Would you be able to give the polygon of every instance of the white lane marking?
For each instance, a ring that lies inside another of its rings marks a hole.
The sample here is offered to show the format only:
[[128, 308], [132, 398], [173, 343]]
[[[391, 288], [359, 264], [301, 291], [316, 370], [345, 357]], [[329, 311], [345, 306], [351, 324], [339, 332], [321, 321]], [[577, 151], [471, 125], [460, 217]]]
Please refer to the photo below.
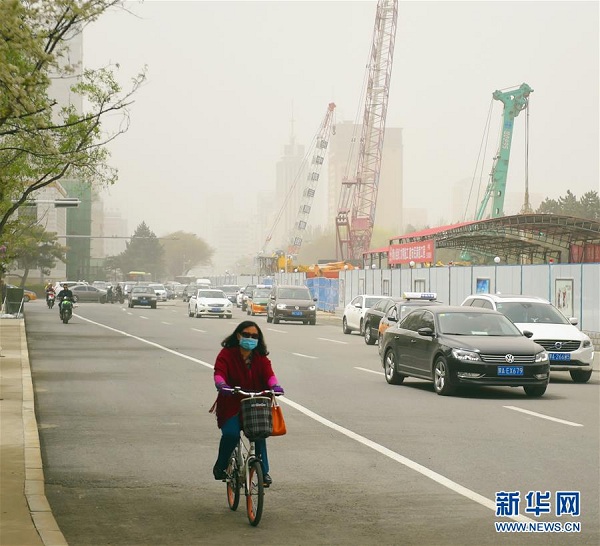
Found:
[[563, 424], [570, 426], [577, 427], [582, 427], [585, 425], [577, 423], [545, 415], [539, 413], [524, 409], [513, 406], [503, 406], [504, 408], [520, 412], [534, 416]]
[[307, 355], [299, 353], [292, 353], [293, 355], [305, 358], [314, 359], [318, 359], [318, 357], [309, 355]]
[[208, 333], [204, 330], [194, 328], [191, 328], [191, 330], [202, 333]]
[[141, 316], [140, 314], [139, 318], [143, 319], [148, 320], [148, 317], [144, 316]]
[[162, 321], [161, 322], [161, 323], [166, 325], [170, 325], [173, 323]]
[[[495, 512], [497, 507], [494, 502], [430, 469], [395, 452], [324, 418], [301, 405], [285, 397], [280, 397], [279, 401], [296, 409], [308, 417], [337, 432], [368, 447], [413, 470], [443, 486]], [[76, 314], [77, 317], [87, 322], [137, 340], [172, 354], [202, 365], [213, 370], [213, 365], [150, 341], [128, 333], [91, 320]], [[536, 521], [525, 516], [517, 515], [508, 518], [518, 521], [532, 522]]]
[[348, 344], [348, 342], [336, 340], [325, 338], [316, 338], [323, 341], [324, 341], [341, 344]]
[[282, 333], [286, 334], [289, 332], [271, 328], [265, 328], [269, 331], [280, 333]]
[[202, 365], [213, 370], [213, 365], [180, 352], [168, 348], [140, 337], [130, 334], [126, 332], [88, 319], [79, 315], [74, 315], [85, 321], [98, 326], [123, 335], [162, 350], [169, 353]]
[[[279, 397], [280, 402], [287, 404], [316, 421], [351, 439], [356, 441], [401, 464], [413, 470], [447, 488], [485, 507], [495, 512], [497, 507], [495, 502], [457, 483], [434, 471], [352, 431], [334, 423], [324, 418], [301, 405], [294, 402], [286, 397]], [[509, 518], [519, 521], [531, 522], [536, 521], [525, 516], [517, 515]]]
[[384, 375], [384, 373], [382, 372], [371, 370], [360, 367], [355, 367], [355, 369], [379, 375]]

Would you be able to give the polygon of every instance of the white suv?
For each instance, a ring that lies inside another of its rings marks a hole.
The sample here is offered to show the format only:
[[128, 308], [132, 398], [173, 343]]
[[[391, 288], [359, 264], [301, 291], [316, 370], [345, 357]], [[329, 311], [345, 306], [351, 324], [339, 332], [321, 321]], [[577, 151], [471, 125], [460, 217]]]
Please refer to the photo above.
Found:
[[575, 326], [578, 322], [577, 318], [567, 318], [547, 300], [533, 296], [493, 294], [475, 294], [468, 296], [461, 305], [494, 309], [504, 314], [523, 332], [528, 331], [532, 332], [534, 341], [545, 348], [548, 353], [551, 371], [569, 371], [573, 381], [577, 383], [585, 383], [591, 378], [594, 356], [594, 348], [589, 337]]

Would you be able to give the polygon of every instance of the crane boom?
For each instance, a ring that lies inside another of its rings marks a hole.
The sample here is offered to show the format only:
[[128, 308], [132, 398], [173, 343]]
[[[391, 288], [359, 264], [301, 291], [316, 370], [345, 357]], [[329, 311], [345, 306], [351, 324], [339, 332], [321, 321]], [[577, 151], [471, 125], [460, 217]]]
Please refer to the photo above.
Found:
[[504, 203], [508, 169], [514, 124], [514, 118], [528, 106], [529, 95], [534, 90], [528, 85], [524, 83], [517, 89], [504, 92], [498, 90], [493, 93], [493, 98], [500, 101], [504, 104], [502, 132], [499, 147], [499, 151], [495, 156], [489, 181], [483, 198], [478, 208], [475, 219], [479, 220], [483, 219], [489, 201], [492, 196], [492, 205], [491, 218], [497, 218], [504, 215]]
[[337, 243], [336, 253], [339, 259], [358, 259], [369, 247], [373, 230], [380, 173], [387, 109], [397, 22], [398, 0], [378, 0], [370, 57], [369, 70], [356, 175], [354, 179], [345, 178], [342, 183], [336, 219]]
[[319, 129], [315, 142], [314, 151], [311, 161], [311, 168], [307, 176], [307, 182], [302, 194], [302, 198], [288, 249], [288, 254], [296, 257], [302, 244], [317, 186], [329, 141], [333, 123], [333, 114], [336, 106], [332, 101], [328, 106], [327, 111]]

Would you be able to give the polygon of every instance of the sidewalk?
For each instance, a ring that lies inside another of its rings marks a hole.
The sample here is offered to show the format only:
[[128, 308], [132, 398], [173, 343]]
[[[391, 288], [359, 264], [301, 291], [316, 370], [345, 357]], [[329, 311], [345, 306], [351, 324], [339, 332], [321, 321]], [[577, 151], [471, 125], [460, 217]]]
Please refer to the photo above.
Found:
[[36, 418], [34, 408], [34, 397], [26, 338], [24, 319], [0, 318], [0, 542], [1, 546], [67, 546], [66, 541], [55, 520], [45, 496], [44, 479]]

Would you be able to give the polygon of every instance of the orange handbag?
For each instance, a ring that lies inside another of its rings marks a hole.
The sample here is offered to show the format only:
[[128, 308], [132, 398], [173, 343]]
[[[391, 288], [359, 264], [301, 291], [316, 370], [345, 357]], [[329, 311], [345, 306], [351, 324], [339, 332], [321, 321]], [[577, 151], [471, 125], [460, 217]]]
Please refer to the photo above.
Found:
[[272, 414], [272, 431], [271, 436], [278, 436], [285, 435], [287, 431], [285, 421], [283, 415], [281, 406], [277, 402], [274, 396], [271, 408]]

